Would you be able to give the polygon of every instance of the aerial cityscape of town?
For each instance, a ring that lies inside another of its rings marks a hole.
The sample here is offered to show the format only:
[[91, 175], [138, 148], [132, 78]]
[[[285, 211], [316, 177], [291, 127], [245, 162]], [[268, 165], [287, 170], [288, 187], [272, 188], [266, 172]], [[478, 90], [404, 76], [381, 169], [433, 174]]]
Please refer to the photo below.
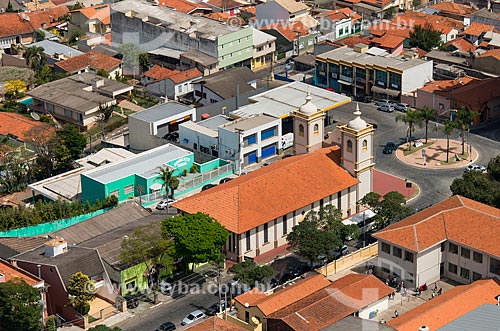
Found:
[[500, 0], [0, 0], [0, 331], [407, 331], [498, 331], [500, 327]]

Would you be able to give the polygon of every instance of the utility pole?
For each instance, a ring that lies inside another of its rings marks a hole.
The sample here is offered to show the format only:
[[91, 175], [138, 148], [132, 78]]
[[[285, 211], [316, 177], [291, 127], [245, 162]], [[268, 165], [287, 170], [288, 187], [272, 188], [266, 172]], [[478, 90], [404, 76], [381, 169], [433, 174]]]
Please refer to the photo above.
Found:
[[240, 147], [239, 154], [238, 171], [238, 175], [241, 176], [242, 165], [244, 161], [243, 158], [243, 147], [244, 149], [243, 134], [244, 130], [240, 128], [235, 128], [235, 130], [238, 134], [239, 138], [239, 143]]

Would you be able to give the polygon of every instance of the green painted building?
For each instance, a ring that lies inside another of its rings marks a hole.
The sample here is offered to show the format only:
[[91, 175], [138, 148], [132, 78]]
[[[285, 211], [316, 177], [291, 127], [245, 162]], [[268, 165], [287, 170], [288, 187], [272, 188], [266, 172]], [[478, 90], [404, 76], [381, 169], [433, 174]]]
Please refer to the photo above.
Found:
[[224, 68], [232, 66], [236, 64], [241, 65], [246, 65], [250, 64], [253, 54], [253, 31], [251, 27], [246, 27], [233, 32], [218, 36], [217, 40], [218, 56], [218, 64], [219, 68]]
[[[229, 175], [233, 170], [226, 161], [215, 159], [202, 163], [196, 163], [194, 153], [171, 144], [167, 144], [125, 159], [121, 161], [96, 168], [81, 174], [82, 202], [100, 200], [113, 195], [117, 197], [119, 202], [138, 196], [149, 194], [160, 191], [164, 191], [162, 187], [163, 183], [159, 177], [159, 169], [166, 166], [173, 171], [173, 175], [178, 177], [184, 192], [194, 189], [203, 185], [208, 181]], [[182, 177], [183, 173], [191, 171], [194, 164], [198, 173], [186, 178]], [[202, 176], [206, 172], [211, 172], [211, 176]]]

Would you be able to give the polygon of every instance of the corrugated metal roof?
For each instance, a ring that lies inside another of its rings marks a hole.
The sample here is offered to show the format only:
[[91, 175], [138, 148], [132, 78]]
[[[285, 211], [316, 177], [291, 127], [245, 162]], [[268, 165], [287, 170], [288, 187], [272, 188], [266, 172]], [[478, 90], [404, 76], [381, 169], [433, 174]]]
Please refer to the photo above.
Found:
[[138, 119], [143, 121], [152, 123], [153, 122], [164, 119], [187, 112], [193, 110], [193, 107], [188, 106], [174, 101], [170, 101], [166, 103], [162, 103], [133, 114], [129, 115], [129, 117]]
[[459, 318], [455, 320], [443, 327], [436, 331], [496, 331], [500, 330], [500, 306], [491, 304], [484, 304]]

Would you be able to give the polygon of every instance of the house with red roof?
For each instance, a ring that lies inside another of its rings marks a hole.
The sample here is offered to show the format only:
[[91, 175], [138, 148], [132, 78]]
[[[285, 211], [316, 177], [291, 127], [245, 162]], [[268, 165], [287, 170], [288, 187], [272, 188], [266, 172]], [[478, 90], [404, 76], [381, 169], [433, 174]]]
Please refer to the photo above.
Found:
[[200, 3], [187, 0], [157, 0], [156, 2], [158, 6], [163, 7], [167, 7], [186, 14], [193, 15], [200, 15], [207, 14], [212, 12], [211, 8], [205, 4], [201, 2]]
[[468, 41], [477, 46], [481, 44], [482, 40], [483, 41], [486, 34], [493, 31], [494, 30], [494, 26], [473, 22], [464, 30], [463, 34]]
[[425, 283], [429, 284], [445, 277], [461, 284], [468, 284], [484, 278], [500, 278], [500, 246], [497, 241], [500, 236], [500, 210], [461, 196], [454, 196], [434, 205], [383, 229], [372, 235], [379, 240], [378, 249], [377, 275], [381, 277], [394, 276], [405, 281], [406, 287], [415, 288]]
[[439, 3], [431, 4], [425, 8], [425, 12], [429, 14], [437, 14], [441, 16], [448, 17], [457, 20], [463, 21], [464, 25], [467, 26], [470, 24], [470, 16], [473, 11], [472, 4], [461, 4], [450, 1], [444, 1]]
[[408, 28], [413, 29], [417, 25], [424, 26], [428, 24], [432, 25], [434, 29], [441, 31], [441, 39], [443, 43], [445, 43], [456, 38], [461, 30], [463, 29], [464, 25], [462, 21], [455, 20], [447, 17], [443, 17], [438, 15], [432, 15], [419, 12], [406, 11], [405, 13], [397, 15], [391, 22], [399, 26]]
[[382, 36], [377, 38], [373, 38], [371, 42], [371, 46], [374, 46], [385, 50], [390, 53], [394, 55], [400, 55], [403, 51], [403, 44], [406, 38], [390, 34], [385, 34]]
[[86, 33], [105, 34], [111, 32], [110, 15], [110, 4], [102, 4], [100, 5], [92, 6], [83, 8], [76, 10], [70, 11], [71, 19], [71, 24], [77, 27], [83, 32]]
[[14, 113], [6, 112], [0, 112], [0, 137], [6, 137], [8, 136], [20, 142], [29, 142], [29, 131], [39, 127], [39, 131], [43, 131], [45, 133], [50, 137], [55, 133], [55, 128], [45, 123], [39, 121], [35, 121], [22, 115]]
[[193, 92], [193, 87], [192, 82], [197, 79], [203, 77], [203, 73], [196, 68], [193, 68], [182, 71], [169, 69], [158, 65], [153, 65], [148, 71], [144, 73], [142, 80], [143, 85], [148, 89], [148, 91], [156, 95], [166, 97], [171, 100], [178, 100], [178, 98]]
[[114, 79], [116, 75], [121, 76], [122, 74], [122, 60], [100, 53], [91, 51], [91, 52], [86, 53], [55, 63], [54, 68], [55, 72], [61, 72], [67, 74], [79, 74], [85, 72], [96, 72], [100, 70], [103, 70], [107, 72], [109, 78]]
[[286, 53], [288, 57], [292, 55], [299, 55], [314, 48], [314, 43], [317, 36], [317, 32], [311, 32], [301, 21], [297, 21], [293, 22], [280, 22], [261, 27], [259, 30], [263, 31], [277, 38], [275, 42], [278, 53]]
[[361, 16], [348, 7], [326, 11], [319, 14], [315, 17], [320, 23], [320, 30], [328, 39], [333, 40], [340, 39], [349, 35], [361, 31]]

